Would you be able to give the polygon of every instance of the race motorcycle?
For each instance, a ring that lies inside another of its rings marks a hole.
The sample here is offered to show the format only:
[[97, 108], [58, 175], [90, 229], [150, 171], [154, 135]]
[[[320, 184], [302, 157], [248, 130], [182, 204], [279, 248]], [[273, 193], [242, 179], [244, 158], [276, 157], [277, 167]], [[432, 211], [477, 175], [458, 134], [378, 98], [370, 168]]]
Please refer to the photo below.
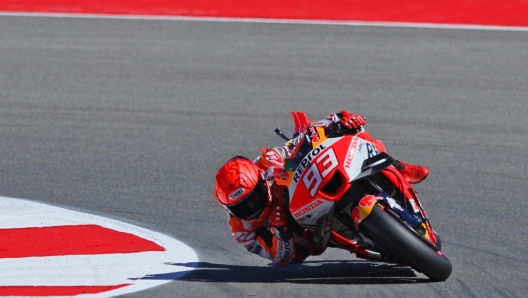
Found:
[[[322, 247], [332, 246], [347, 250], [360, 258], [377, 261], [407, 265], [424, 274], [432, 280], [441, 281], [446, 280], [452, 272], [452, 266], [449, 260], [441, 251], [441, 243], [439, 235], [435, 233], [414, 188], [407, 182], [393, 165], [394, 159], [386, 153], [379, 153], [372, 143], [350, 134], [344, 135], [337, 129], [330, 131], [324, 127], [329, 123], [309, 123], [304, 112], [292, 112], [296, 126], [296, 133], [302, 132], [309, 137], [310, 142], [304, 142], [295, 157], [287, 160], [287, 176], [275, 178], [276, 183], [287, 186], [289, 190], [289, 210], [298, 228], [311, 230], [315, 234], [314, 241]], [[277, 128], [275, 132], [285, 140], [290, 140]]]

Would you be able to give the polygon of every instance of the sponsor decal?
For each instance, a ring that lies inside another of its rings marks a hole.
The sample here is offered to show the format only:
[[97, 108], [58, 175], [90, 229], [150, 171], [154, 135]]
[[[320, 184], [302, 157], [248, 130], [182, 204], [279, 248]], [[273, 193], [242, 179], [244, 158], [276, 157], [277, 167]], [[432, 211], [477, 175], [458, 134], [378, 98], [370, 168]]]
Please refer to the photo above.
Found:
[[277, 259], [281, 261], [288, 261], [290, 258], [292, 254], [292, 250], [291, 246], [292, 246], [291, 242], [291, 238], [289, 241], [278, 241], [277, 254]]
[[409, 201], [413, 209], [414, 213], [418, 213], [419, 211], [420, 210], [418, 205], [414, 199], [410, 199]]
[[358, 138], [353, 138], [353, 141], [352, 141], [347, 154], [345, 161], [345, 165], [344, 165], [346, 169], [350, 169], [355, 151], [358, 144]]
[[359, 204], [360, 206], [369, 207], [371, 206], [380, 199], [380, 197], [370, 196], [369, 196], [360, 200]]
[[236, 199], [243, 194], [245, 189], [244, 188], [241, 188], [237, 189], [237, 190], [230, 194], [230, 200], [234, 200]]
[[317, 199], [317, 200], [309, 204], [304, 206], [299, 210], [293, 213], [292, 215], [296, 218], [302, 216], [308, 212], [315, 209], [317, 207], [324, 203], [323, 202], [321, 199]]
[[234, 237], [237, 242], [242, 243], [248, 242], [254, 240], [255, 236], [255, 233], [253, 232], [239, 232], [235, 233]]
[[289, 241], [285, 242], [285, 255], [284, 253], [285, 259], [289, 259], [291, 257], [292, 253], [291, 240], [292, 242], [291, 238]]
[[319, 145], [319, 146], [315, 148], [304, 158], [303, 159], [297, 169], [295, 174], [293, 178], [293, 180], [297, 183], [302, 173], [305, 169], [307, 167], [311, 165], [311, 162], [314, 157], [318, 155], [321, 151], [325, 149], [326, 147], [322, 145]]
[[315, 122], [311, 125], [314, 126], [327, 126], [331, 124], [333, 122], [329, 120], [319, 120]]
[[366, 143], [367, 150], [368, 154], [368, 158], [370, 158], [379, 154], [379, 153], [375, 147], [371, 144], [370, 143]]
[[403, 211], [402, 207], [392, 198], [388, 197], [386, 199], [389, 205], [392, 209], [397, 209], [395, 210]]
[[310, 126], [308, 129], [308, 132], [313, 142], [317, 142], [320, 141], [320, 137], [319, 134], [314, 126]]

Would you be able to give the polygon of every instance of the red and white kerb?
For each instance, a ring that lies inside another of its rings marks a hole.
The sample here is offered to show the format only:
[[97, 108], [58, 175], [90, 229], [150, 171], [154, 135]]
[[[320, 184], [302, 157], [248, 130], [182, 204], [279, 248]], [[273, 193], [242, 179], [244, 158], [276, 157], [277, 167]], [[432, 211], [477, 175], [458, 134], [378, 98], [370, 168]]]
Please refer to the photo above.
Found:
[[177, 240], [162, 234], [112, 219], [20, 199], [0, 197], [0, 296], [60, 296], [109, 297], [142, 290], [171, 281], [166, 275], [177, 279], [191, 270], [194, 263], [198, 261], [196, 253], [190, 248]]

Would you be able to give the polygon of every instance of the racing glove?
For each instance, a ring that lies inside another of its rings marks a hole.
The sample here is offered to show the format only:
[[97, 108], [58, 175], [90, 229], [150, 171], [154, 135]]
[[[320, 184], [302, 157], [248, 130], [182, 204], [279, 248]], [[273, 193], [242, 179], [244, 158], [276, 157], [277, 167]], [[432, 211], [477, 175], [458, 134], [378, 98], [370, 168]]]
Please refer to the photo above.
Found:
[[272, 206], [270, 216], [270, 222], [271, 226], [276, 227], [288, 226], [289, 222], [283, 205], [279, 202], [275, 201]]
[[275, 178], [284, 179], [284, 180], [288, 179], [288, 175], [285, 170], [285, 162], [282, 151], [285, 149], [279, 148], [274, 148], [270, 149], [262, 148], [263, 154], [257, 158], [254, 162], [263, 172], [264, 179], [268, 180], [272, 180]]
[[344, 110], [340, 112], [341, 116], [340, 123], [341, 127], [348, 130], [356, 130], [360, 128], [361, 126], [366, 124], [366, 118], [360, 115], [356, 114], [349, 113], [348, 111]]

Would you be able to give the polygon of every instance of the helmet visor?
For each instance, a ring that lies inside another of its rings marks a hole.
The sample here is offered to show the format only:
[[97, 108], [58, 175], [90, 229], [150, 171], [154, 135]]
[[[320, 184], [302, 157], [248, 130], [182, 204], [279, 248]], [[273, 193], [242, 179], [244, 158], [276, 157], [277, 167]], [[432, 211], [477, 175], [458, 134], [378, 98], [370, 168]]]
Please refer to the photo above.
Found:
[[268, 196], [269, 196], [267, 188], [264, 181], [261, 180], [256, 186], [251, 193], [250, 193], [243, 199], [235, 204], [226, 206], [230, 213], [237, 217], [241, 219], [250, 220], [258, 218], [266, 208], [268, 204], [269, 200]]

